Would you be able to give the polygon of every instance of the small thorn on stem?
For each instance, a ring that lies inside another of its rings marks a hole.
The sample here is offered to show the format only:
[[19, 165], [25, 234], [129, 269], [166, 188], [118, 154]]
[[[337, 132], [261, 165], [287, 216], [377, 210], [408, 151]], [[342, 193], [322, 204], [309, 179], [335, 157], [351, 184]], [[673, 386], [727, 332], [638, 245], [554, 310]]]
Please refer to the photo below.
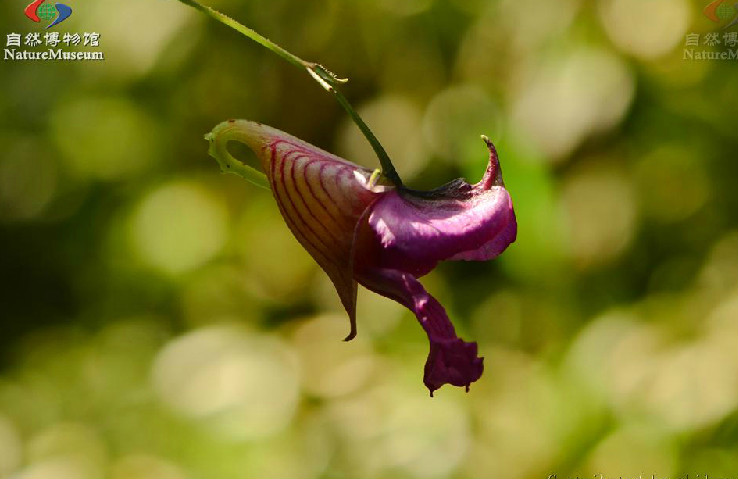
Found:
[[310, 75], [328, 92], [333, 92], [334, 90], [332, 86], [316, 71], [314, 67], [308, 67], [307, 70]]
[[338, 83], [347, 83], [349, 78], [340, 78], [334, 73], [321, 64], [315, 63], [311, 65], [315, 70], [319, 70], [327, 75], [334, 81]]

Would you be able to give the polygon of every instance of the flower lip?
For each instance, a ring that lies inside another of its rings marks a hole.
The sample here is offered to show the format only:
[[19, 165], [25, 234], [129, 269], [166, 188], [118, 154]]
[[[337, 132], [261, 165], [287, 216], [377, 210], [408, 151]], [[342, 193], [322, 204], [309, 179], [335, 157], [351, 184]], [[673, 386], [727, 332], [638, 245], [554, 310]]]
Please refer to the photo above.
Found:
[[468, 391], [470, 384], [478, 380], [483, 371], [483, 358], [477, 356], [477, 344], [459, 339], [443, 306], [424, 289], [417, 278], [429, 272], [442, 260], [487, 260], [499, 255], [516, 237], [517, 227], [511, 199], [504, 185], [495, 148], [489, 140], [485, 139], [490, 152], [489, 164], [481, 180], [473, 185], [460, 178], [434, 190], [422, 192], [404, 188], [388, 191], [369, 208], [358, 224], [354, 242], [354, 276], [362, 285], [375, 292], [398, 302], [412, 311], [427, 334], [430, 348], [424, 371], [424, 383], [431, 393], [445, 384], [465, 387]]
[[462, 179], [457, 179], [431, 191], [422, 192], [403, 188], [386, 193], [373, 205], [368, 220], [382, 247], [377, 260], [378, 266], [396, 269], [413, 274], [418, 277], [428, 273], [442, 260], [488, 260], [497, 256], [516, 238], [517, 226], [511, 198], [504, 186], [496, 150], [490, 141], [485, 139], [490, 152], [488, 165], [481, 180], [473, 185]]

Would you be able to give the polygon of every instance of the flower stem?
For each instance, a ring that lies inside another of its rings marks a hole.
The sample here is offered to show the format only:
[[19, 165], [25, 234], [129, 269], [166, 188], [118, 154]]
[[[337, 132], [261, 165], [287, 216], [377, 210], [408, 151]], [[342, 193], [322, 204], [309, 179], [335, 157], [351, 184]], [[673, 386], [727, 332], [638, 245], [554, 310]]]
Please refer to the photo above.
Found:
[[[210, 7], [201, 4], [195, 0], [178, 0], [181, 2], [192, 7], [214, 19], [228, 26], [280, 56], [287, 61], [301, 69], [305, 69], [315, 81], [319, 83], [324, 89], [333, 94], [338, 102], [350, 116], [372, 147], [380, 162], [383, 175], [399, 188], [402, 187], [402, 182], [387, 153], [372, 131], [337, 88], [338, 84], [347, 82], [349, 80], [340, 78], [318, 63], [305, 61], [253, 30], [245, 26], [228, 16]], [[229, 156], [227, 152], [223, 146], [224, 153]], [[242, 164], [246, 168], [251, 168]]]
[[341, 92], [336, 88], [336, 83], [345, 83], [347, 80], [339, 78], [320, 64], [313, 63], [308, 69], [309, 74], [325, 89], [329, 92], [332, 93], [338, 102], [351, 117], [354, 122], [359, 128], [374, 150], [379, 160], [382, 167], [382, 174], [400, 189], [403, 185], [402, 182], [388, 155], [379, 141], [368, 126], [359, 115], [351, 106], [349, 102]]
[[195, 0], [178, 0], [181, 2], [192, 7], [218, 21], [232, 28], [247, 37], [275, 53], [294, 65], [302, 68], [307, 66], [307, 62], [292, 54], [278, 45], [228, 16], [208, 6], [201, 4]]

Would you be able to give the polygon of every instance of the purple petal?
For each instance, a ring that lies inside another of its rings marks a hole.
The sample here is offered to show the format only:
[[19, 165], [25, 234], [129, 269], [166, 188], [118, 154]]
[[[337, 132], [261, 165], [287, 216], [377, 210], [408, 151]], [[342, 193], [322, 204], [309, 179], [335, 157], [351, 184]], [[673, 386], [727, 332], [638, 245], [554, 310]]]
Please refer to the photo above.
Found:
[[482, 375], [484, 358], [477, 357], [477, 343], [467, 343], [457, 337], [453, 326], [441, 304], [426, 292], [416, 278], [429, 272], [439, 261], [448, 259], [487, 260], [499, 255], [515, 238], [517, 229], [511, 199], [503, 183], [497, 155], [493, 145], [486, 139], [490, 152], [490, 161], [481, 181], [473, 186], [460, 179], [432, 192], [388, 191], [367, 210], [357, 226], [354, 242], [354, 277], [366, 288], [397, 301], [412, 311], [429, 337], [430, 349], [425, 367], [424, 382], [431, 393], [446, 383], [467, 388]]
[[516, 237], [517, 227], [511, 199], [503, 184], [497, 156], [493, 146], [489, 142], [490, 152], [490, 162], [482, 180], [473, 186], [460, 179], [432, 192], [390, 191], [373, 206], [368, 221], [382, 247], [377, 266], [397, 269], [421, 276], [431, 271], [440, 260], [489, 260], [500, 254]]
[[413, 311], [428, 337], [430, 344], [430, 349], [424, 371], [424, 383], [431, 393], [445, 384], [466, 387], [468, 392], [470, 384], [478, 380], [483, 371], [483, 358], [477, 356], [477, 343], [466, 343], [458, 337], [442, 305], [426, 291], [418, 280], [410, 274], [390, 269], [362, 269], [356, 273], [358, 281], [367, 288], [396, 301]]

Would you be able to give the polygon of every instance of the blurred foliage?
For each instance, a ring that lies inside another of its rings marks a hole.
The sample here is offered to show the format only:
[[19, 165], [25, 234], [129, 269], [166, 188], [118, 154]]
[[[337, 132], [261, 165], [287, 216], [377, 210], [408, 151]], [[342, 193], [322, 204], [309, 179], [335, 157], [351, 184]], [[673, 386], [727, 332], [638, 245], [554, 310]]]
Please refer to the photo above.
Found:
[[[446, 386], [430, 400], [421, 380], [427, 342], [411, 314], [388, 300], [360, 291], [357, 340], [343, 343], [349, 325], [329, 281], [287, 231], [269, 194], [233, 177], [220, 175], [201, 136], [222, 120], [235, 117], [262, 121], [371, 168], [378, 162], [341, 109], [305, 75], [258, 46], [173, 0], [71, 2], [75, 12], [59, 31], [98, 31], [105, 62], [1, 62], [0, 76], [0, 476], [18, 478], [109, 478], [533, 477], [586, 475], [674, 477], [678, 474], [735, 475], [738, 470], [738, 140], [738, 70], [734, 61], [684, 61], [685, 35], [717, 30], [700, 12], [707, 0], [363, 0], [214, 0], [210, 3], [307, 59], [319, 61], [351, 81], [343, 89], [382, 140], [407, 183], [416, 188], [432, 188], [455, 177], [479, 178], [487, 160], [480, 133], [496, 141], [519, 220], [519, 240], [494, 263], [445, 263], [423, 282], [446, 305], [465, 339], [477, 340], [487, 368], [469, 394]], [[0, 4], [0, 33], [25, 33], [37, 28], [23, 16], [24, 1]]]

